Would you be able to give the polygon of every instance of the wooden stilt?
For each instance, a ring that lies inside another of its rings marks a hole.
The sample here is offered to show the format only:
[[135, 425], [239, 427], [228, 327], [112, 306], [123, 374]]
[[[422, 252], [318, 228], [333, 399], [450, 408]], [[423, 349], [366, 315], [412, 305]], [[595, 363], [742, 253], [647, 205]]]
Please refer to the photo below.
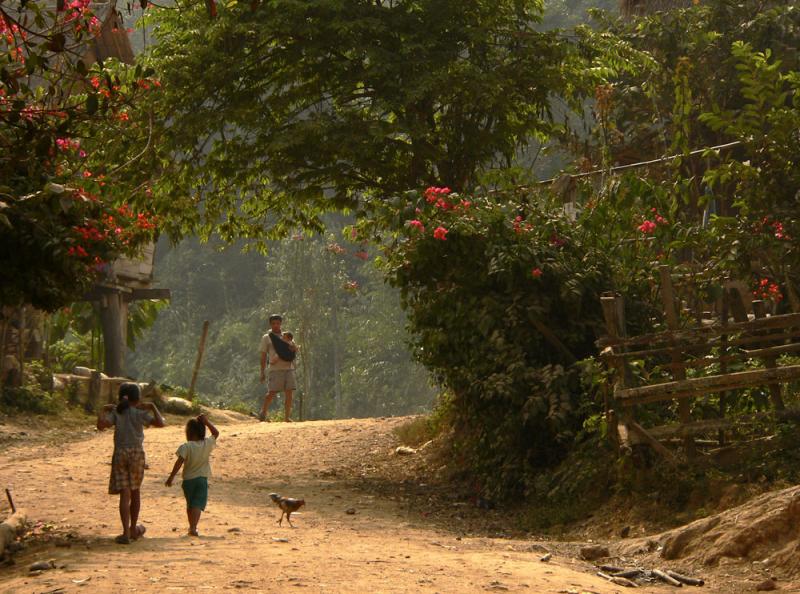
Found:
[[193, 399], [197, 379], [204, 353], [209, 326], [209, 322], [207, 319], [203, 324], [200, 341], [199, 343], [197, 356], [194, 367], [189, 390], [188, 397], [189, 401]]

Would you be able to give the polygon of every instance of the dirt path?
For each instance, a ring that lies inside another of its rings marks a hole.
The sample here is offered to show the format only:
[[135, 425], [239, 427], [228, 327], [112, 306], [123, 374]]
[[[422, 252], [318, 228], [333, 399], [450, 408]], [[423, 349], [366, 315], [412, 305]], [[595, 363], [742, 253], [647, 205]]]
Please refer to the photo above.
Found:
[[[174, 459], [173, 453], [182, 440], [180, 426], [147, 431], [145, 445], [150, 466], [144, 481], [141, 519], [147, 528], [147, 538], [128, 547], [112, 544], [119, 529], [115, 498], [106, 494], [112, 441], [110, 433], [57, 445], [11, 446], [0, 455], [0, 486], [13, 485], [19, 505], [25, 507], [33, 518], [53, 524], [57, 532], [70, 534], [58, 544], [32, 546], [17, 555], [15, 566], [0, 569], [0, 589], [4, 592], [156, 592], [209, 590], [347, 592], [453, 592], [506, 591], [540, 593], [589, 592], [604, 594], [626, 590], [593, 576], [588, 565], [556, 554], [550, 563], [540, 563], [541, 546], [525, 540], [468, 537], [430, 525], [413, 505], [402, 505], [399, 499], [356, 490], [340, 478], [336, 469], [369, 463], [370, 455], [384, 454], [396, 445], [391, 429], [402, 419], [327, 421], [286, 424], [262, 424], [246, 421], [220, 423], [222, 435], [212, 462], [214, 472], [208, 509], [200, 522], [201, 539], [187, 538], [184, 505], [179, 486], [168, 489], [163, 484]], [[275, 524], [279, 514], [266, 497], [273, 491], [292, 497], [305, 497], [308, 505], [294, 517], [295, 529]], [[26, 571], [31, 562], [53, 558], [58, 568], [33, 577]], [[641, 592], [667, 592], [667, 588], [641, 588]]]

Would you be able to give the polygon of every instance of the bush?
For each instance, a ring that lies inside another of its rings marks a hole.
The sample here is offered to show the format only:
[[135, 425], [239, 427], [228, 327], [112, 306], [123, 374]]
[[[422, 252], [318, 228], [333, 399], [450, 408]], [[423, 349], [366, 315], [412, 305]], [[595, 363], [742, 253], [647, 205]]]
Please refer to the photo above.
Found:
[[[634, 296], [642, 291], [636, 281], [647, 276], [627, 269], [623, 275], [613, 244], [636, 228], [633, 220], [603, 209], [575, 221], [560, 204], [545, 196], [529, 195], [523, 198], [466, 198], [441, 188], [429, 188], [424, 194], [411, 192], [388, 203], [377, 224], [399, 229], [386, 249], [385, 267], [391, 283], [400, 287], [403, 305], [408, 311], [412, 347], [417, 357], [452, 394], [450, 409], [458, 460], [480, 477], [484, 494], [495, 498], [524, 492], [526, 477], [564, 458], [587, 418], [602, 412], [596, 394], [601, 375], [593, 361], [580, 362], [596, 354], [595, 339], [604, 330], [599, 295], [613, 287], [626, 286]], [[635, 323], [648, 317], [633, 305], [629, 315]], [[357, 232], [372, 232], [366, 223]]]

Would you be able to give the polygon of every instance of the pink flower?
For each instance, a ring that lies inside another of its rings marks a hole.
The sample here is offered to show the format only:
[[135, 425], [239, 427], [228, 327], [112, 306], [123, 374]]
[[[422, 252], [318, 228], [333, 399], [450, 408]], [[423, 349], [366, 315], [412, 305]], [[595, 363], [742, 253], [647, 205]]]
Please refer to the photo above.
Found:
[[645, 220], [641, 225], [636, 228], [643, 234], [650, 234], [656, 230], [657, 224], [649, 220]]
[[536, 267], [531, 270], [531, 276], [535, 278], [538, 278], [542, 276], [543, 272], [539, 267]]
[[439, 187], [431, 186], [426, 189], [424, 193], [425, 198], [428, 203], [433, 203], [437, 201], [441, 196], [445, 196], [451, 193], [453, 191], [447, 187]]
[[354, 256], [362, 260], [366, 261], [369, 257], [368, 253], [365, 251], [361, 250], [354, 253]]
[[424, 232], [425, 228], [423, 223], [420, 221], [415, 219], [408, 222], [409, 226], [417, 229], [421, 232]]
[[434, 230], [433, 235], [435, 239], [443, 241], [446, 241], [446, 236], [448, 232], [448, 231], [445, 227], [439, 226]]
[[92, 173], [90, 171], [86, 170], [82, 174], [84, 178], [88, 178], [92, 177]]

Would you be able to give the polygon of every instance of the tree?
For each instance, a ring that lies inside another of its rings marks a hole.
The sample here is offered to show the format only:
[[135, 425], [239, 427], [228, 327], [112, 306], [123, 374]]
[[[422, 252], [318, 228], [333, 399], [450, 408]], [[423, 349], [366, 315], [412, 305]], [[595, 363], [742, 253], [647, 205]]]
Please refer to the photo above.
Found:
[[479, 168], [510, 162], [532, 139], [550, 134], [554, 126], [549, 117], [551, 97], [574, 86], [579, 61], [572, 45], [554, 33], [535, 30], [543, 9], [540, 1], [483, 0], [411, 1], [324, 0], [316, 2], [274, 1], [228, 4], [212, 19], [200, 3], [180, 1], [174, 10], [158, 11], [149, 16], [158, 40], [146, 60], [160, 75], [165, 87], [157, 102], [165, 126], [157, 134], [162, 148], [178, 157], [159, 184], [159, 207], [173, 211], [181, 226], [230, 238], [240, 235], [286, 234], [299, 223], [320, 229], [319, 210], [358, 206], [365, 193], [380, 197], [441, 179], [455, 188], [472, 186]]
[[0, 289], [0, 305], [30, 304], [51, 311], [81, 296], [93, 281], [108, 270], [108, 264], [121, 254], [135, 252], [138, 246], [152, 237], [155, 225], [148, 211], [132, 209], [121, 197], [145, 192], [139, 181], [117, 175], [123, 165], [111, 158], [111, 145], [124, 142], [139, 123], [131, 120], [128, 112], [156, 83], [138, 70], [110, 62], [89, 66], [82, 60], [86, 46], [99, 31], [100, 23], [88, 0], [75, 0], [62, 10], [54, 11], [37, 2], [25, 2], [18, 11], [0, 4], [0, 230], [0, 264], [5, 278]]

